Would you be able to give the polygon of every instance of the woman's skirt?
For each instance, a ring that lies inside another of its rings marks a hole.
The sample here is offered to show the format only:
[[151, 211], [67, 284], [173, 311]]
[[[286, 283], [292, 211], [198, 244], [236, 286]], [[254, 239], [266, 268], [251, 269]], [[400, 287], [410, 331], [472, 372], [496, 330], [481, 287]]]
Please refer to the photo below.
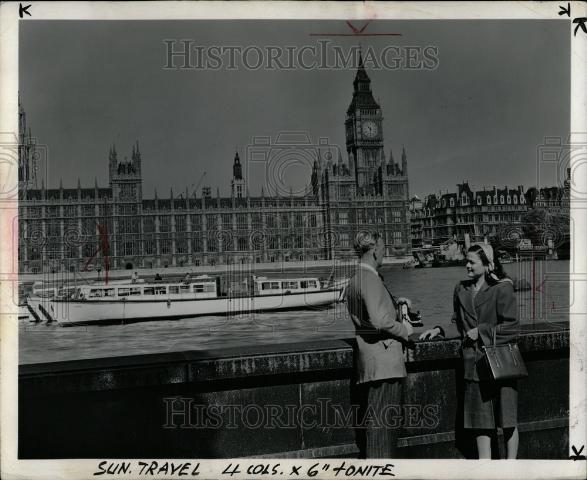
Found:
[[476, 429], [512, 428], [517, 426], [517, 409], [518, 401], [517, 380], [500, 382], [488, 381], [483, 381], [479, 382], [475, 381], [465, 380], [464, 405], [464, 428]]

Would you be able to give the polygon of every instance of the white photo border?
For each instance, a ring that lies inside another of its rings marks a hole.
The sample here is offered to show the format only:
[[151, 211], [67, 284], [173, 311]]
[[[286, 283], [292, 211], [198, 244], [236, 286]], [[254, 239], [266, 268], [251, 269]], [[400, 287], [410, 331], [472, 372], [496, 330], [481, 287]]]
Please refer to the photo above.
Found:
[[[567, 1], [555, 2], [400, 2], [396, 3], [360, 2], [119, 2], [22, 2], [23, 6], [30, 5], [31, 16], [19, 20], [19, 3], [3, 3], [0, 7], [0, 99], [1, 103], [0, 134], [18, 133], [18, 34], [20, 21], [71, 19], [81, 20], [246, 19], [337, 19], [346, 20], [389, 19], [401, 20], [494, 19], [558, 19], [568, 22], [571, 41], [571, 132], [585, 140], [587, 129], [587, 35], [580, 32], [573, 37], [574, 26], [568, 17], [558, 15], [559, 5], [566, 7]], [[18, 402], [18, 321], [12, 297], [18, 281], [17, 252], [18, 238], [17, 201], [1, 204], [0, 244], [1, 424], [1, 477], [7, 479], [91, 478], [99, 461], [94, 459], [72, 460], [17, 460]], [[575, 298], [570, 315], [570, 398], [569, 445], [587, 445], [587, 357], [585, 353], [587, 342], [587, 257], [581, 240], [587, 238], [587, 211], [571, 199], [571, 216], [574, 227], [571, 253], [569, 285], [574, 287]], [[587, 478], [587, 462], [567, 460], [520, 460], [512, 462], [447, 460], [407, 460], [393, 459], [395, 478], [489, 479], [520, 478]], [[217, 478], [228, 462], [224, 460], [195, 460], [201, 463], [199, 478]], [[0, 163], [0, 184], [17, 185], [17, 169]], [[587, 2], [570, 2], [574, 17], [587, 17]], [[573, 177], [578, 192], [587, 191], [587, 175]], [[291, 464], [310, 466], [317, 460], [280, 460], [288, 469]], [[268, 476], [239, 474], [229, 478], [268, 478]], [[250, 459], [238, 459], [242, 466], [260, 462]], [[348, 460], [357, 465], [382, 462]], [[331, 474], [319, 473], [314, 479], [331, 478]], [[99, 478], [115, 478], [108, 474]]]

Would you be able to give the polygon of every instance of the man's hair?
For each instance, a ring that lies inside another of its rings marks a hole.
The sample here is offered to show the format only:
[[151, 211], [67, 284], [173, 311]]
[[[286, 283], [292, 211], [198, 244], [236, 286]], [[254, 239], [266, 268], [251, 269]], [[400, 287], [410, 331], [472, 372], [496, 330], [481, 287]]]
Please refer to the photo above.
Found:
[[380, 233], [376, 232], [360, 231], [355, 236], [353, 243], [353, 247], [355, 252], [358, 257], [362, 257], [365, 253], [374, 248], [380, 238], [382, 238]]

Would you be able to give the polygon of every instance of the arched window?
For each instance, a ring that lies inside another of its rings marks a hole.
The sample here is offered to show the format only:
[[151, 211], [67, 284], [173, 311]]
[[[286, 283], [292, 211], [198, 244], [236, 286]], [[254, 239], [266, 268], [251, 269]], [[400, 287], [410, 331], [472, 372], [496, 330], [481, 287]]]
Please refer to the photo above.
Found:
[[453, 207], [454, 207], [454, 198], [450, 198], [450, 206]]
[[489, 205], [491, 205], [491, 196], [488, 195], [486, 198], [486, 203]]
[[502, 195], [500, 195], [500, 204], [504, 204], [505, 202], [504, 196]]
[[507, 204], [511, 204], [511, 197], [509, 194], [507, 197]]
[[477, 205], [481, 205], [482, 203], [482, 198], [483, 197], [479, 196], [477, 198]]
[[520, 204], [524, 204], [525, 202], [525, 198], [522, 194], [520, 197]]
[[513, 198], [513, 203], [516, 204], [518, 203], [518, 199], [517, 195], [514, 195]]
[[446, 201], [444, 198], [442, 201], [442, 207], [446, 207]]

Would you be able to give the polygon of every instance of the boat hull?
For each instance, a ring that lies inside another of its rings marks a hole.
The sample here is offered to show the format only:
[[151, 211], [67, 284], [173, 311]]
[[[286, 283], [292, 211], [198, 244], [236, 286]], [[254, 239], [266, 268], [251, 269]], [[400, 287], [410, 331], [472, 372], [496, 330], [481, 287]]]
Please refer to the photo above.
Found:
[[18, 308], [18, 319], [21, 320], [28, 320], [30, 316], [30, 313], [28, 309], [28, 307], [25, 303], [25, 305], [19, 305]]
[[44, 321], [51, 321], [45, 313], [52, 299], [43, 297], [35, 296], [29, 296], [26, 301], [26, 306], [29, 313], [28, 320], [36, 323]]
[[263, 295], [251, 297], [221, 297], [205, 299], [131, 300], [52, 300], [41, 302], [36, 308], [50, 322], [55, 321], [64, 326], [71, 325], [130, 322], [173, 319], [199, 316], [244, 314], [242, 313], [288, 310], [325, 307], [341, 300], [342, 288], [291, 294]]

